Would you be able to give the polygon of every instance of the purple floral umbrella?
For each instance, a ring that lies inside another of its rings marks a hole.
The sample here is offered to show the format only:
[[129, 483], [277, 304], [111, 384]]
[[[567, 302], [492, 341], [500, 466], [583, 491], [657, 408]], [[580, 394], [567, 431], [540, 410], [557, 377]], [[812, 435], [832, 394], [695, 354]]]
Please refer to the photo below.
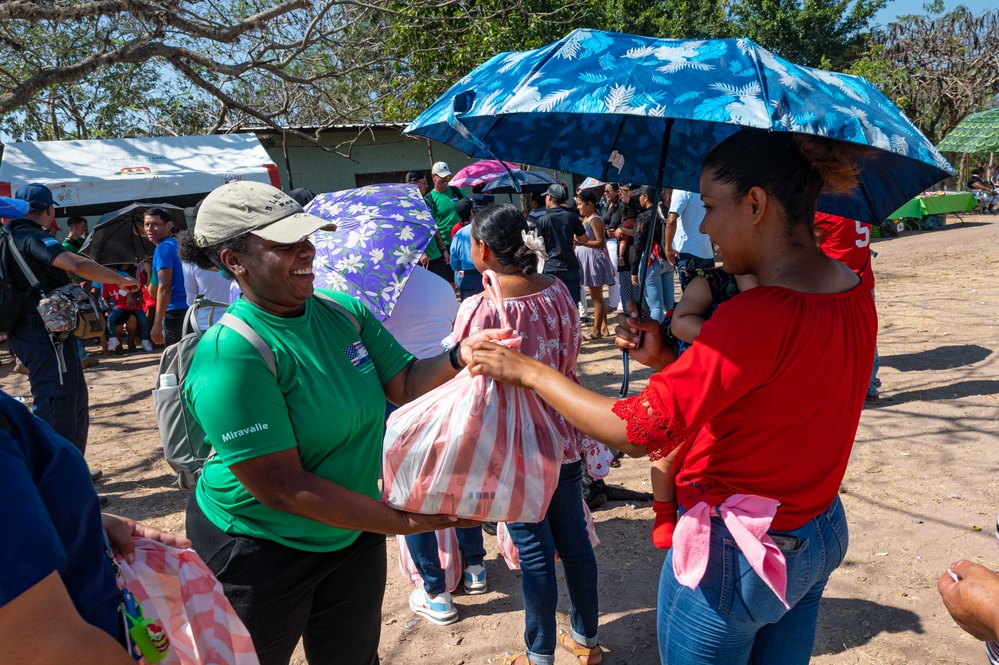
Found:
[[318, 195], [304, 210], [309, 213], [336, 224], [338, 230], [330, 232], [320, 231], [311, 236], [317, 251], [313, 266], [316, 287], [343, 291], [359, 299], [380, 320], [388, 319], [409, 277], [437, 230], [429, 208], [414, 184], [382, 184]]

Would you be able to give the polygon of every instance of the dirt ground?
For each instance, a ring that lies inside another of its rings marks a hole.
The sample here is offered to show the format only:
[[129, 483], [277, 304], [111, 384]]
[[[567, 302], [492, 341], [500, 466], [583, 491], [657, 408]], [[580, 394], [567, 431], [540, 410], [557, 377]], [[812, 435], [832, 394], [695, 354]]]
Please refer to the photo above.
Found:
[[[942, 607], [935, 580], [952, 561], [963, 557], [999, 569], [994, 527], [999, 504], [999, 484], [995, 484], [999, 436], [999, 377], [996, 370], [999, 244], [999, 226], [990, 218], [968, 216], [965, 225], [952, 218], [943, 231], [904, 234], [899, 238], [875, 240], [883, 404], [865, 410], [842, 492], [849, 520], [851, 543], [845, 564], [833, 574], [823, 600], [813, 660], [816, 664], [879, 663], [985, 663], [982, 645], [958, 629]], [[92, 424], [88, 455], [91, 466], [103, 469], [106, 479], [98, 490], [112, 499], [110, 510], [181, 534], [184, 530], [184, 507], [190, 493], [172, 487], [173, 474], [162, 458], [150, 395], [159, 355], [139, 353], [103, 358], [100, 365], [88, 371]], [[383, 607], [382, 662], [450, 665], [497, 662], [502, 652], [522, 650], [523, 614], [518, 574], [505, 568], [492, 537], [486, 537], [490, 593], [472, 597], [455, 594], [462, 620], [445, 628], [414, 617], [406, 605], [409, 588], [398, 571], [395, 540], [389, 539], [389, 582]], [[648, 506], [613, 501], [593, 514], [601, 544], [596, 550], [600, 573], [600, 635], [609, 665], [656, 664], [655, 607], [657, 582], [664, 555], [648, 542], [652, 513]], [[617, 392], [621, 360], [609, 341], [587, 342], [579, 362], [585, 385], [611, 395]], [[626, 459], [607, 482], [636, 490], [648, 489], [646, 461]], [[27, 379], [14, 373], [6, 351], [0, 353], [0, 388], [30, 401]], [[565, 625], [568, 602], [564, 589], [560, 601], [560, 623]], [[559, 652], [556, 662], [569, 665], [572, 657]]]

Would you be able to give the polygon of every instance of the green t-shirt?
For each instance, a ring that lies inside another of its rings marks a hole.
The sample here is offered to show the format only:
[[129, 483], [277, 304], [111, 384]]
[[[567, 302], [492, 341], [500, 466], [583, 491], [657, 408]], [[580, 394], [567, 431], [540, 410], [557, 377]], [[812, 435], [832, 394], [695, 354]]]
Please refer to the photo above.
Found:
[[425, 251], [425, 252], [430, 260], [434, 260], [441, 257], [442, 253], [437, 245], [435, 238], [431, 238], [430, 242]]
[[[71, 253], [79, 255], [84, 241], [83, 239], [79, 239], [75, 240], [68, 237], [60, 244]], [[88, 281], [75, 273], [71, 275], [73, 281], [78, 283]]]
[[460, 221], [455, 204], [465, 195], [460, 188], [449, 186], [445, 192], [441, 193], [431, 189], [427, 195], [434, 218], [442, 239], [446, 246], [450, 247], [451, 241], [451, 229]]
[[385, 412], [384, 384], [414, 359], [364, 306], [346, 294], [325, 291], [353, 314], [361, 325], [360, 335], [345, 316], [314, 297], [307, 302], [304, 314], [293, 318], [276, 317], [240, 297], [227, 312], [248, 323], [276, 354], [277, 380], [255, 348], [238, 333], [223, 326], [212, 326], [199, 342], [185, 384], [185, 400], [217, 453], [206, 462], [196, 492], [199, 505], [211, 522], [227, 533], [271, 540], [301, 550], [322, 552], [339, 550], [351, 544], [360, 532], [332, 527], [306, 518], [268, 508], [255, 499], [229, 470], [232, 464], [296, 447], [304, 469], [354, 491], [377, 499]]

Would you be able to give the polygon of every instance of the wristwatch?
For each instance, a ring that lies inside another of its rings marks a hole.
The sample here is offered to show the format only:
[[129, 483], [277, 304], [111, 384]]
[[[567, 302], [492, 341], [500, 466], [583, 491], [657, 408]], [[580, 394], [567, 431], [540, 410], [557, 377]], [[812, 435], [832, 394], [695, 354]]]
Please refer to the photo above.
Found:
[[461, 343], [460, 341], [449, 348], [448, 354], [451, 366], [457, 371], [461, 371], [465, 367], [461, 362], [460, 355]]

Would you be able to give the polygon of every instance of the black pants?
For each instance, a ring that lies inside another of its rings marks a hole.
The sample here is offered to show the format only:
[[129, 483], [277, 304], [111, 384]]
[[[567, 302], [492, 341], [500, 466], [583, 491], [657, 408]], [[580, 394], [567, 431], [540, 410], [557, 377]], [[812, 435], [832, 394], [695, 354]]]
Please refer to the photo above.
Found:
[[453, 272], [451, 272], [449, 277], [450, 266], [444, 260], [443, 256], [430, 260], [427, 269], [437, 275], [450, 282], [453, 282]]
[[580, 281], [579, 269], [576, 270], [549, 272], [546, 269], [545, 274], [558, 278], [565, 284], [574, 301], [578, 304], [581, 300]]
[[460, 296], [460, 300], [463, 301], [472, 296], [484, 292], [483, 280], [482, 274], [477, 270], [473, 269], [463, 271], [463, 275], [461, 279], [461, 283], [459, 288]]
[[18, 359], [29, 369], [29, 380], [33, 401], [33, 413], [47, 423], [59, 434], [75, 445], [81, 453], [85, 453], [89, 429], [89, 399], [87, 387], [77, 350], [78, 339], [70, 334], [61, 344], [55, 343], [44, 327], [43, 321], [32, 312], [24, 316], [19, 324], [8, 336], [9, 346]]
[[163, 323], [163, 334], [165, 346], [170, 346], [180, 341], [183, 335], [183, 325], [189, 308], [168, 310], [164, 316]]
[[208, 520], [192, 494], [187, 507], [187, 534], [194, 544], [194, 548], [223, 585], [225, 594], [252, 637], [261, 665], [287, 665], [300, 638], [304, 638], [304, 648], [309, 665], [379, 665], [378, 648], [381, 624], [381, 608], [386, 582], [386, 549], [384, 536], [362, 532], [353, 544], [339, 551], [318, 553], [298, 550], [272, 541], [226, 534]]

